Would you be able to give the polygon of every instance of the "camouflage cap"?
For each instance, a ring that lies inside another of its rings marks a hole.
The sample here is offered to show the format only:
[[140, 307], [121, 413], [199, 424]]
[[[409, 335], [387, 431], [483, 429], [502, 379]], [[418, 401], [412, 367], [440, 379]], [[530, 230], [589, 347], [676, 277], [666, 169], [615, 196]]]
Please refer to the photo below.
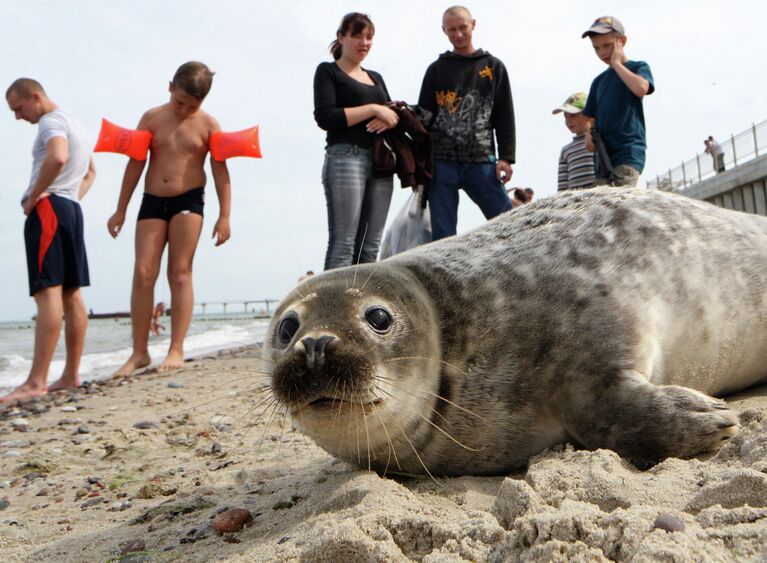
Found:
[[610, 16], [602, 16], [594, 21], [589, 29], [582, 34], [582, 38], [595, 34], [599, 35], [609, 33], [614, 31], [621, 35], [625, 35], [624, 27], [617, 18]]
[[570, 114], [576, 114], [582, 112], [586, 105], [587, 95], [585, 92], [576, 92], [568, 97], [563, 104], [552, 111], [552, 114], [557, 114], [563, 112]]

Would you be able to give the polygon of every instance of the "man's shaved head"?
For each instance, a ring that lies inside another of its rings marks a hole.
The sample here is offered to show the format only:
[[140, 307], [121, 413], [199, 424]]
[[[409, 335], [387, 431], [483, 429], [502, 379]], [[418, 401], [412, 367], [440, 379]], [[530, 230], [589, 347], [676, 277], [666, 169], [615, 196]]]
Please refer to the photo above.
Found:
[[34, 92], [37, 92], [44, 95], [45, 91], [40, 83], [34, 79], [26, 78], [19, 78], [12, 83], [8, 88], [6, 92], [6, 99], [13, 93], [19, 97], [25, 99], [31, 97]]
[[454, 16], [458, 16], [471, 21], [473, 18], [469, 10], [463, 6], [458, 5], [448, 8], [443, 14], [443, 22], [446, 17]]

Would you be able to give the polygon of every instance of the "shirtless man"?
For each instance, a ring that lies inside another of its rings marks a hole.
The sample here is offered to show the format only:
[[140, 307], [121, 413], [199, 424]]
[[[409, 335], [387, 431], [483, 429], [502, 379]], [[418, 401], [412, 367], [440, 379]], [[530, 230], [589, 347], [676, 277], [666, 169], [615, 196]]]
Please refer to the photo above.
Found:
[[[171, 295], [171, 340], [167, 356], [160, 366], [160, 371], [168, 371], [182, 367], [184, 359], [183, 343], [190, 323], [193, 309], [192, 264], [203, 222], [204, 189], [206, 182], [204, 166], [211, 134], [220, 130], [219, 122], [199, 108], [212, 86], [213, 73], [207, 66], [199, 62], [189, 62], [180, 66], [169, 86], [170, 102], [149, 110], [142, 116], [137, 128], [152, 132], [148, 170], [145, 179], [145, 190], [136, 225], [134, 273], [131, 300], [133, 351], [131, 357], [113, 376], [125, 376], [151, 363], [148, 347], [148, 339], [153, 311], [155, 283], [159, 273], [162, 255], [167, 243], [168, 249], [168, 277]], [[231, 185], [226, 163], [211, 159], [211, 169], [220, 205], [220, 214], [212, 232], [218, 247], [230, 238]], [[108, 231], [113, 238], [118, 236], [125, 221], [127, 206], [145, 167], [145, 161], [131, 159], [126, 167], [116, 211], [108, 221]]]

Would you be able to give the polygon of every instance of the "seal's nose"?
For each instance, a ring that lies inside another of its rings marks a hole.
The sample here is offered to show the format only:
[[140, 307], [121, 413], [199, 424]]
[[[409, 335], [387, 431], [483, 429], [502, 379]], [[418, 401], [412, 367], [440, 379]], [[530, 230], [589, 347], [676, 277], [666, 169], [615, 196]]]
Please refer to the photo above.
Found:
[[316, 339], [310, 337], [306, 337], [301, 340], [306, 352], [306, 363], [308, 368], [313, 371], [320, 369], [324, 365], [325, 359], [325, 352], [327, 345], [336, 338], [333, 336], [323, 336]]

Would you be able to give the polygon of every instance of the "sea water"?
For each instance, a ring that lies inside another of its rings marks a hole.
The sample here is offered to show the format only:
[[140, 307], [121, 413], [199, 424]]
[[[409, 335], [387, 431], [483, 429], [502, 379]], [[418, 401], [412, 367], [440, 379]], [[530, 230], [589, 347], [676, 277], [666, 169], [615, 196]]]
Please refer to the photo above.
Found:
[[[186, 357], [197, 356], [220, 350], [255, 344], [262, 342], [270, 319], [255, 318], [251, 315], [219, 315], [193, 317], [184, 345]], [[130, 318], [114, 319], [93, 319], [89, 321], [80, 371], [81, 381], [107, 378], [128, 359], [131, 353], [131, 327]], [[0, 322], [0, 396], [26, 381], [32, 361], [34, 338], [34, 321], [22, 322]], [[163, 317], [161, 322], [167, 329], [158, 336], [149, 336], [149, 350], [154, 364], [159, 365], [166, 355], [169, 343], [170, 317]], [[63, 327], [48, 375], [49, 384], [59, 378], [65, 362], [64, 332]]]

